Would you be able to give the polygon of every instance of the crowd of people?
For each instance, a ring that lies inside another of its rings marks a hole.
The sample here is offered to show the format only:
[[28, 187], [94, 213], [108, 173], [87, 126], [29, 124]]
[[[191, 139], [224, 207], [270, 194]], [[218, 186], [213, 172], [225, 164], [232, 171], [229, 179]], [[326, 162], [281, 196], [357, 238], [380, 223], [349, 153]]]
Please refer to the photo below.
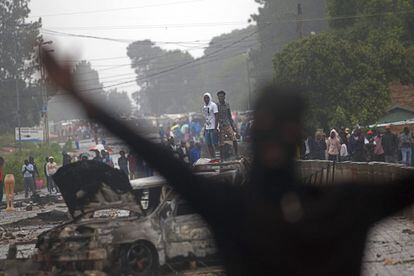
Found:
[[219, 91], [217, 94], [217, 104], [213, 99], [210, 93], [205, 93], [202, 98], [203, 104], [201, 111], [203, 118], [200, 120], [190, 120], [187, 118], [175, 121], [172, 125], [165, 128], [162, 125], [159, 132], [161, 139], [174, 153], [176, 157], [189, 164], [194, 164], [201, 156], [202, 149], [205, 145], [208, 154], [211, 159], [217, 159], [217, 152], [219, 152], [219, 157], [222, 161], [230, 159], [233, 155], [236, 159], [238, 155], [238, 141], [250, 142], [250, 130], [252, 123], [252, 118], [248, 115], [243, 118], [239, 117], [231, 112], [230, 106], [226, 99], [226, 91]]
[[[24, 160], [22, 167], [21, 172], [23, 176], [23, 181], [25, 194], [25, 198], [32, 196], [36, 193], [37, 188], [41, 188], [44, 182], [41, 178], [37, 165], [34, 159], [31, 155], [28, 159]], [[45, 158], [45, 162], [43, 165], [43, 171], [46, 181], [46, 186], [49, 193], [52, 194], [51, 192], [58, 193], [58, 189], [53, 180], [53, 176], [57, 171], [59, 167], [55, 161], [54, 157], [50, 156]]]
[[305, 139], [301, 149], [301, 159], [314, 160], [327, 160], [343, 162], [343, 161], [364, 162], [370, 162], [374, 161], [392, 163], [401, 163], [407, 166], [412, 166], [412, 158], [414, 142], [414, 138], [409, 128], [405, 127], [401, 133], [394, 133], [391, 129], [389, 125], [382, 128], [376, 128], [364, 130], [357, 126], [352, 132], [347, 128], [341, 128], [338, 132], [333, 128], [327, 136], [322, 130], [316, 131], [314, 135], [308, 135]]

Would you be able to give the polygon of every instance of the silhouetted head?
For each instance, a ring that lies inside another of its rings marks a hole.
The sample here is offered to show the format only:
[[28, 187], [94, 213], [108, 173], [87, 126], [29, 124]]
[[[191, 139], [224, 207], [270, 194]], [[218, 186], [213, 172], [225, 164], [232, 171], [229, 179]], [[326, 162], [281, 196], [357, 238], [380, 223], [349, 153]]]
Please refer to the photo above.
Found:
[[211, 99], [211, 97], [210, 93], [206, 93], [203, 95], [203, 99], [206, 106], [210, 103]]
[[29, 163], [33, 164], [34, 162], [34, 158], [31, 156], [29, 156]]
[[27, 165], [29, 164], [29, 161], [28, 160], [24, 160], [24, 164]]
[[259, 170], [266, 174], [270, 177], [277, 171], [283, 171], [288, 174], [293, 173], [294, 157], [301, 142], [302, 134], [302, 126], [301, 121], [305, 106], [304, 99], [300, 96], [301, 90], [290, 88], [279, 88], [270, 86], [264, 89], [256, 104], [252, 135], [253, 139], [254, 165], [256, 170]]
[[120, 151], [119, 153], [123, 158], [125, 155], [125, 151]]
[[407, 136], [408, 135], [410, 131], [409, 131], [408, 127], [406, 127], [404, 128], [404, 132]]
[[225, 98], [226, 94], [225, 91], [219, 91], [218, 93], [217, 91], [217, 96], [220, 103], [223, 103], [221, 104], [225, 103]]
[[386, 125], [388, 126], [385, 126], [385, 130], [387, 133], [391, 133], [391, 129], [390, 125]]

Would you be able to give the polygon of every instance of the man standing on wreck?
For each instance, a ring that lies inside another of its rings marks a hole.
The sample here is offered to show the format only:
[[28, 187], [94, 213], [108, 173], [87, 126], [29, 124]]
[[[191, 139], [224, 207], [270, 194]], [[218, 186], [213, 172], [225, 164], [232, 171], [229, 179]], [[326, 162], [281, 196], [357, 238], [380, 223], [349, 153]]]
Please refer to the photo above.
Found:
[[368, 231], [376, 222], [401, 210], [414, 202], [414, 174], [392, 183], [353, 182], [323, 187], [304, 186], [296, 179], [294, 171], [294, 154], [302, 136], [301, 121], [304, 104], [297, 90], [269, 87], [264, 90], [256, 105], [252, 147], [254, 158], [249, 182], [244, 186], [213, 182], [199, 175], [194, 175], [186, 165], [179, 161], [167, 150], [146, 140], [132, 129], [86, 99], [76, 87], [68, 68], [63, 68], [45, 51], [43, 61], [52, 79], [81, 102], [90, 117], [98, 121], [123, 140], [155, 169], [166, 178], [170, 185], [198, 211], [210, 225], [213, 232], [228, 275], [360, 275], [363, 254]]
[[218, 108], [216, 104], [212, 100], [210, 93], [206, 93], [203, 95], [204, 105], [202, 111], [205, 119], [204, 134], [205, 142], [208, 148], [209, 153], [211, 158], [214, 159], [216, 158], [215, 149], [218, 145], [218, 135], [217, 131], [218, 123]]

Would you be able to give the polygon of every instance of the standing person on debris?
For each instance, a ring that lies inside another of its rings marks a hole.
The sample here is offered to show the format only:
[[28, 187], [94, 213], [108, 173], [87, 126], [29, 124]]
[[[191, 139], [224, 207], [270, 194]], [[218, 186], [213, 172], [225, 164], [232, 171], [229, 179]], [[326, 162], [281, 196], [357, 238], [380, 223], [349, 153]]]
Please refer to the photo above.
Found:
[[43, 52], [43, 63], [46, 67], [51, 78], [80, 101], [91, 118], [98, 121], [123, 140], [163, 175], [170, 185], [207, 221], [213, 234], [228, 275], [360, 275], [366, 240], [369, 231], [377, 222], [410, 206], [414, 201], [413, 173], [392, 182], [378, 181], [374, 184], [363, 180], [328, 186], [314, 186], [304, 185], [296, 178], [294, 155], [301, 138], [301, 122], [305, 102], [298, 96], [304, 92], [290, 89], [281, 89], [270, 87], [264, 90], [256, 105], [255, 118], [252, 132], [253, 140], [252, 146], [253, 160], [249, 180], [245, 185], [223, 184], [193, 173], [186, 165], [175, 159], [168, 150], [145, 139], [124, 123], [114, 118], [105, 110], [88, 101], [73, 81], [69, 68], [60, 66], [47, 52]]
[[202, 110], [205, 120], [204, 132], [205, 142], [208, 148], [209, 153], [211, 158], [216, 159], [215, 148], [218, 144], [218, 135], [217, 131], [218, 125], [218, 108], [216, 104], [212, 100], [210, 93], [206, 93], [203, 95], [204, 105]]
[[49, 184], [51, 188], [50, 190], [50, 194], [54, 189], [57, 194], [58, 190], [58, 189], [54, 182], [53, 177], [53, 176], [56, 172], [58, 168], [53, 156], [51, 156], [48, 158], [48, 162], [46, 166], [46, 174], [48, 178]]
[[35, 186], [33, 177], [34, 171], [33, 165], [27, 160], [24, 160], [24, 163], [22, 167], [22, 172], [24, 180], [25, 198], [28, 198], [29, 194], [30, 191], [32, 194], [35, 193]]
[[125, 155], [125, 151], [122, 150], [119, 152], [120, 156], [118, 159], [118, 165], [121, 171], [123, 171], [129, 178], [128, 161], [128, 160]]
[[385, 132], [383, 136], [382, 137], [382, 146], [383, 146], [385, 162], [390, 163], [395, 163], [397, 158], [398, 144], [398, 136], [391, 132], [391, 128], [388, 124], [385, 128]]
[[4, 174], [3, 169], [5, 162], [4, 158], [0, 156], [0, 202], [1, 204], [3, 199], [4, 183]]
[[402, 158], [402, 163], [407, 166], [411, 166], [412, 164], [412, 147], [414, 143], [414, 141], [408, 128], [409, 127], [405, 127], [402, 133], [400, 134], [399, 139], [399, 147], [401, 152]]
[[330, 133], [330, 135], [327, 142], [328, 160], [333, 161], [338, 161], [338, 157], [340, 153], [341, 148], [341, 144], [337, 133], [335, 129], [332, 129]]
[[237, 159], [238, 153], [238, 147], [237, 138], [238, 136], [237, 129], [233, 120], [229, 103], [225, 101], [226, 93], [223, 91], [219, 91], [217, 94], [219, 101], [217, 105], [218, 109], [218, 122], [219, 132], [220, 152], [220, 156], [222, 161], [224, 161], [224, 152], [225, 142], [229, 142], [233, 144], [234, 153]]

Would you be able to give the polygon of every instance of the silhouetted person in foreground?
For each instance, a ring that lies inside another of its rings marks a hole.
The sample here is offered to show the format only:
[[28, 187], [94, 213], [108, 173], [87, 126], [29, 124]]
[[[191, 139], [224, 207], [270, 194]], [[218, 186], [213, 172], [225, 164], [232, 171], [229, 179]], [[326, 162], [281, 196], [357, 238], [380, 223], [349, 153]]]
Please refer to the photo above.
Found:
[[414, 176], [394, 183], [349, 183], [327, 187], [302, 186], [295, 178], [293, 157], [301, 140], [301, 117], [305, 106], [295, 90], [282, 91], [271, 87], [265, 90], [256, 105], [255, 120], [252, 131], [254, 159], [249, 183], [245, 186], [229, 185], [225, 183], [213, 183], [205, 178], [192, 174], [185, 164], [179, 161], [167, 150], [148, 141], [121, 122], [113, 118], [107, 113], [86, 100], [76, 88], [68, 69], [62, 68], [46, 52], [44, 62], [52, 79], [82, 102], [90, 117], [101, 123], [127, 143], [155, 169], [161, 173], [168, 181], [206, 220], [210, 225], [229, 275], [359, 275], [368, 230], [373, 224], [411, 204], [414, 200]]

